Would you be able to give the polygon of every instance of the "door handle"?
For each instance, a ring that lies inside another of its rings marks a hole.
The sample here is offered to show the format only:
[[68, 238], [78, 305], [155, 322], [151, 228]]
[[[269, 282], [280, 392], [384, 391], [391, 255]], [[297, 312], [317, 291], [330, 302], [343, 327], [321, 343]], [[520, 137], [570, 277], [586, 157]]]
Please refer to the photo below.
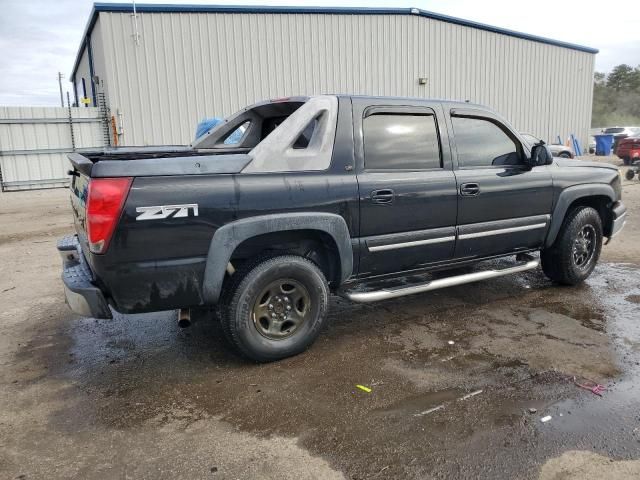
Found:
[[460, 186], [460, 194], [463, 196], [475, 196], [479, 194], [480, 192], [480, 188], [478, 184], [476, 183], [465, 183]]
[[393, 203], [394, 197], [395, 195], [393, 189], [382, 189], [380, 190], [376, 190], [371, 192], [371, 198], [373, 203], [378, 204], [389, 204]]

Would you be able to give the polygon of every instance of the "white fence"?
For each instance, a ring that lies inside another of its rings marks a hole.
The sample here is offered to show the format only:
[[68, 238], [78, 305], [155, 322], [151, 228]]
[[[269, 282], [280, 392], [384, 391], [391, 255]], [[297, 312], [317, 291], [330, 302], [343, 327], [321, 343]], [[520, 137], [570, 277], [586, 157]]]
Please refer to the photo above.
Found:
[[105, 129], [98, 108], [26, 107], [0, 107], [0, 180], [3, 191], [58, 187], [68, 185], [68, 172], [70, 165], [67, 159], [67, 154], [73, 151], [101, 148], [105, 145]]

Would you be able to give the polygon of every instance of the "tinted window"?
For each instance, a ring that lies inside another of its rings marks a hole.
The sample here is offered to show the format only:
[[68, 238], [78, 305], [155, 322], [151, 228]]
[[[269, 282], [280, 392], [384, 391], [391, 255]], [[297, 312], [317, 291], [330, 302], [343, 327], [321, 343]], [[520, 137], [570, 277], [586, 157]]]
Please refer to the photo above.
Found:
[[247, 121], [242, 124], [235, 130], [228, 135], [224, 140], [224, 144], [229, 145], [237, 145], [241, 140], [249, 126], [251, 122]]
[[606, 134], [613, 134], [620, 133], [624, 132], [624, 128], [620, 127], [614, 127], [610, 128], [607, 128], [603, 130], [603, 133]]
[[316, 118], [311, 121], [296, 140], [293, 145], [293, 149], [306, 149], [310, 142], [318, 123], [318, 119]]
[[365, 167], [369, 169], [407, 169], [416, 170], [441, 167], [440, 152], [435, 120], [434, 115], [379, 114], [375, 114], [365, 118], [363, 122]]
[[515, 165], [521, 163], [521, 156], [516, 144], [502, 129], [492, 122], [483, 119], [463, 117], [452, 117], [459, 164], [462, 167], [495, 166], [504, 165]]

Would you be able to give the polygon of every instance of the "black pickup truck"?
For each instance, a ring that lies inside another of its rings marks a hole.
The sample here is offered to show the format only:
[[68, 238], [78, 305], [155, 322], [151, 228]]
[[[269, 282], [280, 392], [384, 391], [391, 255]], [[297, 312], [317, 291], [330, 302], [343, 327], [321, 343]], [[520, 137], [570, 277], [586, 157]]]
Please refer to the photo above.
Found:
[[[578, 284], [590, 275], [598, 259], [604, 238], [612, 238], [625, 224], [626, 208], [621, 202], [620, 172], [606, 164], [553, 158], [545, 144], [530, 145], [505, 120], [487, 108], [473, 104], [419, 99], [327, 95], [278, 99], [252, 105], [231, 116], [188, 147], [134, 148], [71, 155], [71, 201], [77, 234], [59, 241], [67, 303], [80, 315], [110, 319], [113, 310], [124, 313], [176, 310], [184, 323], [193, 309], [216, 310], [228, 339], [244, 355], [258, 361], [274, 360], [300, 353], [314, 341], [324, 324], [331, 291], [359, 303], [382, 300], [542, 267], [549, 279], [561, 284]], [[445, 273], [455, 267], [457, 274]]]

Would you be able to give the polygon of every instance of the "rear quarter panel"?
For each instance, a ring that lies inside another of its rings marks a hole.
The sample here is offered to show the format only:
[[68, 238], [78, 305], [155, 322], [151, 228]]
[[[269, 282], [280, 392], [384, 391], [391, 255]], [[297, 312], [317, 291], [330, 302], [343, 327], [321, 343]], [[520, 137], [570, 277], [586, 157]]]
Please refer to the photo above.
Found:
[[[122, 217], [106, 254], [90, 256], [90, 264], [114, 301], [117, 310], [128, 313], [161, 310], [203, 305], [202, 285], [209, 246], [216, 229], [232, 221], [264, 214], [306, 211], [335, 213], [344, 218], [353, 237], [357, 233], [357, 188], [355, 176], [343, 172], [305, 172], [156, 177], [144, 177], [135, 179], [123, 210]], [[138, 221], [137, 206], [198, 204], [198, 217], [190, 213], [188, 217]]]

